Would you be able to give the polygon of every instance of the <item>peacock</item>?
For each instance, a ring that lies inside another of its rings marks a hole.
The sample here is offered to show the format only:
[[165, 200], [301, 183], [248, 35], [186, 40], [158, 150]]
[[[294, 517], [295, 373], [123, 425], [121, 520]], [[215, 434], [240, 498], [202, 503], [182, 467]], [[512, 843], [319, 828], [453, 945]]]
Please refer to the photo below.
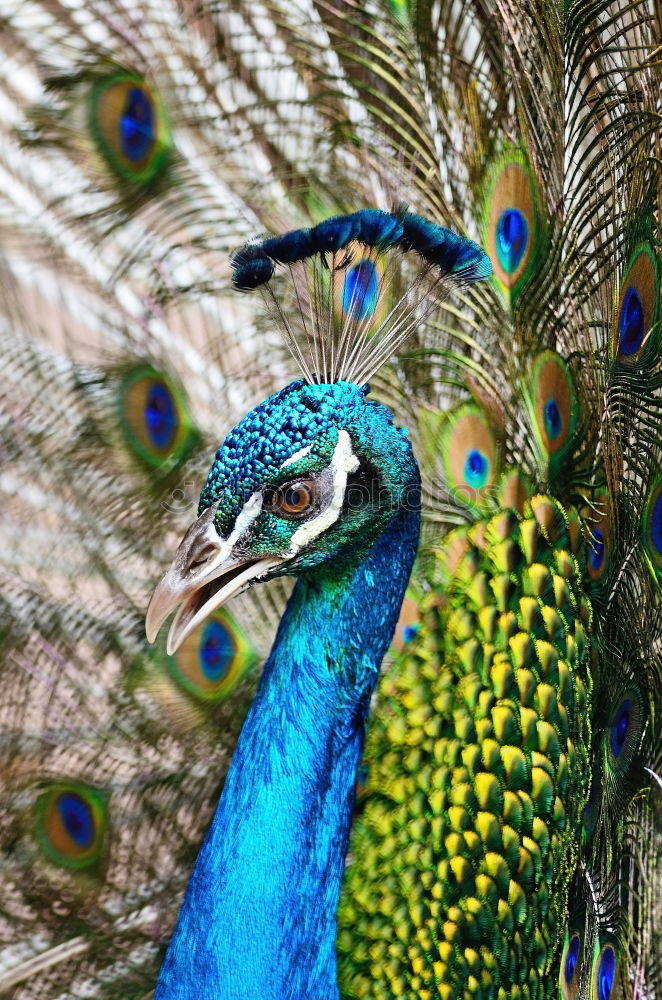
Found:
[[660, 689], [662, 677], [662, 432], [659, 11], [649, 0], [620, 4], [431, 0], [168, 1], [0, 2], [5, 80], [0, 100], [0, 240], [2, 451], [1, 604], [0, 995], [19, 1000], [410, 998], [414, 1000], [651, 1000], [660, 994]]

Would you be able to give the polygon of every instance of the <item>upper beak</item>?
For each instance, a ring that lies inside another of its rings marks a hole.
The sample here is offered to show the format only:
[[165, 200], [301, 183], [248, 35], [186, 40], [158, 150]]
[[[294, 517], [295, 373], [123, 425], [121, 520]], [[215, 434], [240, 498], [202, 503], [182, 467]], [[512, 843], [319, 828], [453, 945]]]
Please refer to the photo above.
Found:
[[174, 653], [186, 637], [213, 611], [242, 589], [252, 580], [263, 576], [282, 560], [274, 557], [255, 560], [233, 552], [232, 543], [220, 537], [213, 524], [215, 508], [208, 508], [190, 527], [179, 546], [172, 563], [153, 593], [147, 610], [145, 628], [148, 642], [154, 641], [163, 622], [173, 610], [178, 609], [169, 631], [167, 643], [167, 653]]

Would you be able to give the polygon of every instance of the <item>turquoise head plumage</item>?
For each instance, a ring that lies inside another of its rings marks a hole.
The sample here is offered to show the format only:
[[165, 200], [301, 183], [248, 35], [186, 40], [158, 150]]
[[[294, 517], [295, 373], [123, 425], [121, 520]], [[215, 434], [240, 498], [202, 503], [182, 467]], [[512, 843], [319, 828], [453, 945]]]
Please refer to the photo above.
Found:
[[165, 578], [150, 608], [149, 628], [157, 628], [176, 603], [180, 605], [170, 633], [169, 648], [172, 652], [210, 612], [252, 581], [285, 574], [302, 575], [331, 561], [341, 567], [358, 560], [401, 509], [418, 506], [419, 474], [405, 430], [395, 428], [390, 410], [367, 399], [367, 389], [342, 382], [331, 385], [309, 384], [300, 379], [266, 400], [243, 419], [220, 446], [200, 498], [199, 518], [184, 539], [170, 573]]

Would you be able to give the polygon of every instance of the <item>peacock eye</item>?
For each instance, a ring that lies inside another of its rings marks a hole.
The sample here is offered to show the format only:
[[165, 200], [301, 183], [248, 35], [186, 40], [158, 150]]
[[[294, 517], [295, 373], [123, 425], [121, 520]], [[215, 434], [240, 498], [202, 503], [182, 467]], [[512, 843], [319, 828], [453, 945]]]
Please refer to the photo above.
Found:
[[274, 489], [268, 498], [269, 504], [273, 512], [281, 516], [295, 519], [305, 516], [312, 508], [316, 499], [316, 482], [311, 479], [293, 481]]

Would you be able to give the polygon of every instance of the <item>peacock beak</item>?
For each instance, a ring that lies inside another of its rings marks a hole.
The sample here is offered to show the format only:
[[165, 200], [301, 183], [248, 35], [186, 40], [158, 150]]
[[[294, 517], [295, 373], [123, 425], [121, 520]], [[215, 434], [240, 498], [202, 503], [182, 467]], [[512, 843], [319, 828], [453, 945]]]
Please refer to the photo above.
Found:
[[274, 557], [256, 559], [236, 550], [236, 538], [224, 539], [218, 535], [213, 522], [215, 510], [209, 507], [190, 527], [179, 546], [172, 563], [153, 593], [146, 614], [145, 629], [148, 641], [153, 643], [165, 619], [177, 608], [168, 634], [167, 653], [173, 654], [185, 638], [217, 608], [248, 585], [251, 581], [262, 577], [282, 560]]

